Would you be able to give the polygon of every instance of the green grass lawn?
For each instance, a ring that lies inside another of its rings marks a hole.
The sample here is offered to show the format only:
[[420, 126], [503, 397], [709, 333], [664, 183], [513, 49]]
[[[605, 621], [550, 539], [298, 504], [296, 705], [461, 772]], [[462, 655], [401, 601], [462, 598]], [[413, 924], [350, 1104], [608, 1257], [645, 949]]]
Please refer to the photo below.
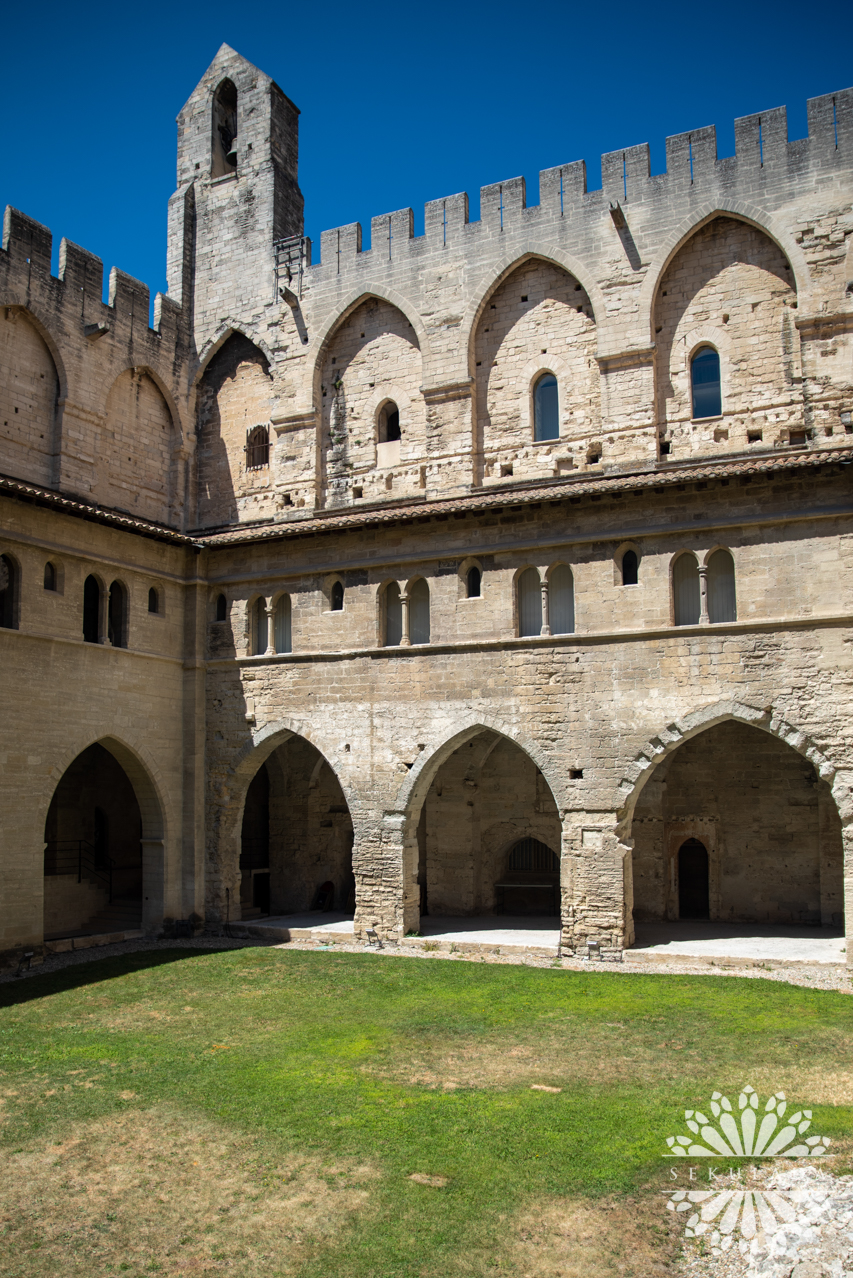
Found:
[[2, 1149], [0, 1276], [200, 1274], [360, 1278], [484, 1275], [587, 1276], [667, 1272], [678, 1245], [660, 1191], [670, 1186], [665, 1137], [685, 1130], [683, 1109], [703, 1106], [716, 1088], [734, 1097], [747, 1082], [764, 1096], [777, 1089], [814, 1110], [814, 1131], [830, 1135], [843, 1151], [853, 1130], [853, 1001], [849, 996], [751, 979], [582, 973], [515, 966], [257, 948], [221, 951], [160, 951], [95, 962], [3, 987], [0, 993], [0, 1138]]

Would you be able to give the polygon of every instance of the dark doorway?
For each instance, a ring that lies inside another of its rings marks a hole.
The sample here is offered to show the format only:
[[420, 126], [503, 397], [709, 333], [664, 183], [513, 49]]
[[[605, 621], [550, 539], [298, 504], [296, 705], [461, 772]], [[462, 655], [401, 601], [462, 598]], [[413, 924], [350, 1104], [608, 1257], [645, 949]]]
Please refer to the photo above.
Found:
[[270, 899], [269, 846], [270, 800], [270, 781], [266, 765], [262, 764], [249, 785], [244, 808], [241, 838], [240, 868], [241, 872], [241, 915], [243, 919], [269, 914]]
[[680, 919], [709, 919], [709, 862], [707, 848], [699, 841], [692, 838], [681, 844], [678, 855], [679, 915]]

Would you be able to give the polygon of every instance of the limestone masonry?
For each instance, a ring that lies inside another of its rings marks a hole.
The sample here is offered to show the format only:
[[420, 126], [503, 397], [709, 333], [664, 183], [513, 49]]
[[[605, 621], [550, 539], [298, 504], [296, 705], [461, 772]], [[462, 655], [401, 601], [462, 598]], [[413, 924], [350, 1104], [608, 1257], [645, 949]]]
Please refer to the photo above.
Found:
[[50, 230], [7, 208], [0, 254], [0, 638], [4, 690], [0, 950], [4, 963], [75, 935], [178, 931], [332, 907], [391, 942], [419, 928], [421, 915], [560, 914], [564, 953], [619, 960], [638, 922], [676, 918], [844, 926], [853, 901], [853, 89], [809, 101], [807, 137], [789, 142], [784, 108], [735, 121], [736, 155], [718, 159], [713, 127], [667, 139], [665, 174], [651, 175], [647, 145], [603, 156], [601, 190], [588, 191], [583, 161], [543, 171], [535, 207], [519, 177], [482, 188], [480, 221], [470, 221], [465, 193], [430, 201], [420, 237], [410, 208], [372, 218], [369, 250], [356, 223], [305, 240], [297, 168], [299, 111], [272, 80], [224, 44], [178, 118], [178, 185], [169, 205], [168, 292], [151, 303], [147, 286], [113, 268], [105, 305], [101, 260], [63, 239], [53, 277]]

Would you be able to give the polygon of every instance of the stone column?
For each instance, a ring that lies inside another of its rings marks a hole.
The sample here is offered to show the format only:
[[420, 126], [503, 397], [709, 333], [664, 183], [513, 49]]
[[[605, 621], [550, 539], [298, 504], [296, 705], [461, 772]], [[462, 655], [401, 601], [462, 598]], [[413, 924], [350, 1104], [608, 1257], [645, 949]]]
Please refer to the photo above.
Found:
[[543, 578], [541, 582], [542, 616], [542, 624], [540, 632], [542, 636], [551, 634], [549, 610], [549, 584], [547, 580]]
[[630, 848], [621, 842], [617, 833], [615, 813], [576, 811], [564, 812], [561, 867], [561, 943], [564, 953], [591, 960], [620, 961], [625, 948], [633, 942], [631, 868], [627, 859], [631, 854]]
[[109, 587], [107, 586], [100, 590], [99, 601], [99, 615], [98, 622], [99, 628], [98, 643], [107, 646], [111, 646], [109, 638]]
[[407, 592], [403, 591], [401, 595], [402, 627], [402, 634], [400, 642], [401, 646], [410, 646], [411, 642], [409, 634], [409, 598]]
[[699, 625], [709, 625], [709, 618], [707, 596], [707, 565], [700, 564], [698, 568], [699, 575], [700, 597], [700, 612]]
[[404, 812], [395, 811], [386, 813], [378, 823], [354, 824], [353, 869], [356, 881], [356, 907], [353, 932], [357, 939], [370, 940], [369, 932], [374, 933], [382, 940], [399, 943], [407, 931], [416, 929], [419, 922], [419, 894], [417, 886], [417, 848], [406, 847]]
[[275, 654], [275, 646], [274, 623], [275, 619], [274, 610], [269, 600], [267, 600], [265, 609], [267, 621], [267, 643], [265, 651], [265, 655], [270, 656]]

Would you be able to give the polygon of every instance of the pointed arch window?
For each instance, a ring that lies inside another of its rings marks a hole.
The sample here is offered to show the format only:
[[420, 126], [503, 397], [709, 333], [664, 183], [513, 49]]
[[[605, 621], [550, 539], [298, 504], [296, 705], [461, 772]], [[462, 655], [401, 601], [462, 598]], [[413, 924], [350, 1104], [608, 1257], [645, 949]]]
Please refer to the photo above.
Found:
[[390, 443], [401, 439], [400, 414], [397, 404], [392, 401], [387, 401], [380, 409], [377, 426], [379, 443]]
[[467, 598], [477, 598], [481, 597], [482, 582], [481, 571], [478, 567], [472, 566], [468, 571], [466, 579]]
[[292, 608], [290, 595], [284, 594], [277, 600], [274, 617], [274, 644], [276, 653], [288, 653], [292, 651]]
[[152, 614], [159, 614], [160, 610], [159, 591], [154, 587], [150, 587], [148, 594], [148, 612]]
[[415, 645], [426, 644], [430, 643], [430, 601], [429, 588], [425, 579], [420, 578], [413, 585], [409, 591], [409, 636], [411, 644]]
[[557, 379], [552, 373], [545, 373], [538, 378], [534, 385], [533, 394], [534, 441], [540, 442], [559, 439], [559, 396]]
[[552, 634], [558, 635], [575, 633], [573, 575], [568, 565], [560, 564], [551, 572], [548, 584], [549, 610], [549, 623]]
[[519, 633], [521, 637], [539, 635], [542, 629], [542, 604], [540, 575], [535, 568], [530, 567], [521, 574], [518, 581], [518, 599]]
[[343, 611], [344, 603], [344, 588], [341, 581], [337, 580], [332, 584], [330, 595], [330, 607], [332, 611]]
[[719, 354], [713, 346], [707, 345], [699, 348], [693, 356], [691, 362], [692, 414], [694, 419], [721, 416], [721, 379]]
[[51, 562], [46, 562], [44, 570], [44, 589], [48, 591], [56, 591], [58, 587], [57, 573], [55, 565]]
[[10, 629], [18, 629], [18, 606], [19, 574], [16, 562], [9, 555], [1, 555], [0, 560], [0, 627]]
[[385, 623], [384, 646], [399, 646], [403, 635], [402, 616], [402, 602], [399, 587], [396, 582], [392, 582], [386, 587], [384, 603]]
[[676, 626], [699, 625], [701, 605], [699, 573], [697, 559], [690, 553], [684, 553], [676, 560], [673, 570], [673, 588], [674, 618]]
[[707, 600], [709, 619], [711, 623], [729, 622], [737, 620], [734, 559], [727, 549], [719, 549], [709, 557], [707, 571]]
[[214, 97], [213, 112], [212, 162], [211, 171], [213, 177], [225, 176], [235, 171], [237, 166], [237, 121], [238, 97], [236, 87], [230, 79], [225, 79], [219, 86]]

